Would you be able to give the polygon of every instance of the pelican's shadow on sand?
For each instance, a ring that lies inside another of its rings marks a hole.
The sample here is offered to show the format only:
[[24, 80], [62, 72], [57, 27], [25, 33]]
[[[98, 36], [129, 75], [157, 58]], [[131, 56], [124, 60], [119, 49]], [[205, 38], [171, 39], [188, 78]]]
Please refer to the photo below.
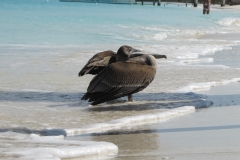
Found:
[[14, 128], [0, 128], [0, 133], [3, 132], [11, 132], [23, 134], [37, 134], [43, 136], [57, 136], [61, 135], [66, 137], [67, 136], [67, 132], [63, 129], [49, 129], [37, 130], [31, 129], [24, 127], [18, 127]]
[[[221, 130], [230, 129], [239, 129], [240, 127], [240, 125], [223, 125], [219, 126], [208, 126], [196, 127], [180, 128], [176, 128], [156, 129], [144, 129], [130, 130], [110, 131], [111, 132], [98, 133], [84, 134], [80, 136], [95, 136], [114, 135], [133, 134], [139, 134], [158, 133], [163, 133], [180, 132], [184, 132], [203, 131]], [[0, 133], [9, 132], [11, 132], [23, 134], [37, 134], [43, 136], [57, 136], [61, 135], [66, 137], [67, 135], [66, 131], [63, 129], [51, 129], [37, 130], [33, 130], [26, 128], [0, 128]]]
[[91, 111], [103, 112], [110, 111], [127, 111], [136, 110], [134, 111], [143, 110], [164, 109], [168, 109], [175, 108], [183, 106], [193, 106], [197, 108], [205, 108], [210, 106], [214, 103], [211, 101], [206, 100], [206, 96], [204, 95], [198, 94], [191, 92], [187, 93], [139, 93], [134, 95], [134, 101], [132, 102], [127, 102], [127, 100], [122, 98], [117, 100], [94, 106], [90, 106], [84, 110]]

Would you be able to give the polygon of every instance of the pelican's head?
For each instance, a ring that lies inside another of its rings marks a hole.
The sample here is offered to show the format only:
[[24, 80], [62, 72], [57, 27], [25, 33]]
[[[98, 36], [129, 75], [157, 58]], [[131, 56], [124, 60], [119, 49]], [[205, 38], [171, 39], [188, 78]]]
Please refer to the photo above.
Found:
[[117, 52], [117, 61], [125, 61], [129, 59], [130, 59], [131, 54], [135, 53], [136, 52], [141, 52], [141, 51], [134, 48], [130, 46], [124, 45], [120, 47]]

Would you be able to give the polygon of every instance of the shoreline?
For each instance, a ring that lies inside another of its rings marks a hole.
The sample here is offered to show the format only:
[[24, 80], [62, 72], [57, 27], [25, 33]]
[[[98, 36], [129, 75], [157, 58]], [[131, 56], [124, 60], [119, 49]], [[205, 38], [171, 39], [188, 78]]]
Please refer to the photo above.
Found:
[[[217, 83], [208, 87], [208, 90], [198, 91], [193, 91], [194, 93], [206, 96], [206, 101], [213, 102], [211, 106], [204, 108], [196, 108], [194, 113], [174, 118], [162, 123], [152, 124], [146, 126], [138, 127], [132, 130], [126, 130], [106, 133], [104, 134], [96, 134], [81, 136], [66, 137], [68, 138], [65, 140], [75, 140], [80, 141], [88, 139], [95, 141], [106, 141], [115, 144], [119, 149], [116, 159], [131, 160], [136, 160], [142, 157], [153, 159], [176, 159], [180, 160], [203, 159], [223, 160], [228, 158], [235, 159], [240, 156], [240, 148], [236, 147], [240, 142], [237, 138], [240, 133], [240, 124], [236, 123], [240, 121], [238, 116], [240, 112], [240, 81], [238, 76], [236, 79], [228, 80], [221, 83]], [[215, 54], [223, 51], [217, 51]], [[227, 53], [228, 55], [228, 51], [222, 50]], [[216, 65], [215, 62], [211, 65]]]
[[[165, 124], [159, 125], [159, 127], [178, 128], [187, 128], [190, 130], [187, 132], [182, 129], [175, 133], [161, 134], [161, 145], [164, 146], [164, 143], [172, 144], [165, 149], [164, 154], [170, 157], [174, 157], [178, 159], [192, 159], [196, 158], [205, 159], [203, 158], [210, 159], [232, 159], [237, 157], [240, 155], [239, 148], [239, 140], [238, 136], [240, 132], [240, 126], [238, 123], [240, 119], [238, 115], [240, 112], [240, 95], [239, 91], [240, 87], [240, 82], [230, 83], [231, 84], [217, 86], [213, 87], [208, 91], [195, 92], [198, 93], [207, 95], [207, 99], [213, 101], [213, 106], [203, 109], [198, 109], [195, 114], [190, 115], [185, 117], [182, 117], [180, 121], [174, 120]], [[172, 150], [179, 150], [172, 153], [169, 152], [170, 148]]]
[[[162, 8], [108, 5], [65, 4], [55, 3], [40, 3], [36, 5], [32, 2], [16, 3], [7, 2], [3, 13], [6, 13], [5, 23], [3, 29], [2, 43], [10, 43], [0, 45], [2, 67], [0, 71], [2, 82], [1, 86], [0, 141], [3, 145], [0, 149], [0, 159], [27, 158], [31, 159], [52, 157], [56, 159], [76, 157], [90, 159], [92, 155], [100, 154], [94, 159], [112, 155], [110, 158], [135, 160], [140, 159], [205, 159], [233, 154], [239, 156], [238, 139], [240, 125], [239, 116], [240, 65], [238, 61], [240, 59], [239, 22], [238, 9], [219, 8], [213, 9], [209, 16], [202, 15], [201, 3], [197, 8], [185, 8], [185, 2], [178, 8], [175, 4]], [[87, 87], [93, 76], [78, 77], [77, 73], [90, 58], [93, 54], [108, 49], [115, 50], [124, 43], [151, 53], [166, 54], [169, 58], [158, 62], [158, 70], [154, 81], [142, 92], [136, 94], [134, 98], [135, 102], [124, 102], [124, 98], [115, 104], [108, 103], [97, 106], [90, 106], [88, 102], [80, 100], [86, 91]], [[12, 5], [18, 9], [11, 11]], [[181, 87], [185, 86], [186, 90], [180, 91]], [[14, 17], [17, 13], [21, 18]], [[63, 6], [67, 14], [63, 13]], [[224, 33], [230, 31], [238, 33]], [[34, 15], [29, 13], [35, 10]], [[18, 24], [17, 30], [14, 22]], [[38, 155], [41, 151], [42, 155]]]
[[232, 5], [226, 4], [225, 6], [221, 6], [221, 4], [212, 4], [211, 7], [215, 9], [229, 9], [239, 11], [240, 7], [240, 5]]
[[68, 137], [67, 140], [75, 140], [80, 141], [88, 139], [96, 141], [105, 141], [110, 142], [118, 146], [120, 152], [116, 155], [116, 159], [138, 160], [141, 157], [156, 159], [154, 158], [163, 159], [177, 159], [181, 160], [200, 159], [214, 159], [223, 160], [227, 158], [236, 158], [240, 156], [240, 149], [239, 145], [240, 141], [238, 137], [240, 133], [240, 124], [237, 123], [240, 119], [239, 115], [240, 111], [240, 95], [238, 91], [240, 90], [240, 81], [228, 84], [216, 86], [207, 91], [201, 91], [195, 93], [207, 95], [207, 100], [211, 100], [213, 104], [211, 107], [196, 109], [196, 112], [183, 116], [178, 117], [165, 122], [152, 125], [146, 127], [133, 130], [129, 132], [122, 132], [119, 134], [100, 134], [85, 136]]

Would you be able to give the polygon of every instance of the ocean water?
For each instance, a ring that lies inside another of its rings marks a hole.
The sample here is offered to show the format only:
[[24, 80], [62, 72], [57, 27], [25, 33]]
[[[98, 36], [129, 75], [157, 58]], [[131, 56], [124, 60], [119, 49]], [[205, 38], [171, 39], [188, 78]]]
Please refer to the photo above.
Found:
[[[185, 8], [185, 4], [171, 4], [159, 7], [150, 5], [125, 5], [82, 3], [63, 3], [56, 0], [0, 0], [0, 7], [0, 115], [0, 159], [61, 159], [85, 157], [95, 159], [109, 158], [124, 159], [130, 155], [138, 158], [145, 154], [154, 157], [154, 152], [147, 148], [143, 148], [141, 152], [133, 153], [129, 150], [124, 152], [122, 147], [128, 142], [137, 144], [142, 139], [149, 139], [148, 143], [152, 143], [152, 147], [158, 147], [158, 142], [147, 134], [139, 135], [132, 141], [125, 137], [125, 141], [121, 142], [121, 147], [106, 137], [102, 143], [95, 137], [91, 137], [91, 134], [97, 134], [115, 132], [137, 131], [141, 129], [147, 129], [151, 124], [162, 123], [166, 121], [193, 113], [196, 109], [210, 107], [212, 102], [206, 100], [205, 94], [198, 94], [194, 92], [208, 90], [214, 86], [240, 81], [240, 65], [238, 61], [240, 57], [240, 12], [235, 10], [224, 10], [212, 8], [209, 15], [203, 15], [201, 5], [197, 9], [190, 6]], [[157, 60], [158, 67], [155, 79], [146, 89], [139, 93], [133, 95], [134, 102], [125, 102], [127, 98], [122, 98], [112, 103], [107, 103], [96, 106], [90, 106], [88, 102], [81, 101], [81, 98], [86, 91], [88, 85], [93, 76], [89, 75], [79, 78], [78, 73], [85, 64], [95, 53], [106, 50], [116, 50], [125, 43], [148, 53], [163, 54], [167, 55], [167, 59]], [[81, 141], [76, 141], [75, 136], [80, 137]]]

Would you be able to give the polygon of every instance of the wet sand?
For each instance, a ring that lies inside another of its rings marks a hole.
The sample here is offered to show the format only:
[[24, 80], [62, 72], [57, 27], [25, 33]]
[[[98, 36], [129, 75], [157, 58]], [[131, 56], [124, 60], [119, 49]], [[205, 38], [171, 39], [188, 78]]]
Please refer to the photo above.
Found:
[[200, 39], [204, 39], [219, 40], [229, 40], [240, 41], [240, 33], [219, 33], [215, 34], [207, 34], [200, 37], [198, 38]]
[[209, 97], [206, 99], [213, 101], [213, 106], [209, 108], [201, 109], [196, 110], [196, 113], [185, 117], [183, 117], [179, 120], [174, 120], [165, 124], [161, 124], [157, 127], [164, 128], [171, 128], [170, 132], [162, 133], [160, 135], [161, 153], [168, 157], [171, 159], [238, 159], [240, 155], [239, 137], [240, 129], [240, 125], [239, 123], [240, 119], [239, 115], [240, 111], [240, 95], [239, 91], [240, 87], [240, 83], [232, 83], [232, 84], [220, 86], [213, 87], [210, 91], [200, 92], [207, 95]]
[[[68, 140], [78, 140], [103, 141], [110, 142], [118, 146], [118, 155], [112, 159], [122, 160], [157, 159], [191, 160], [194, 159], [202, 160], [211, 159], [216, 160], [235, 159], [239, 159], [240, 155], [240, 141], [239, 137], [240, 133], [240, 91], [240, 81], [223, 85], [218, 85], [210, 88], [210, 90], [202, 91], [196, 91], [194, 93], [206, 95], [206, 100], [214, 102], [212, 106], [205, 108], [199, 108], [193, 113], [174, 118], [170, 120], [153, 125], [143, 126], [128, 130], [103, 134], [89, 135], [73, 137], [67, 137]], [[228, 51], [220, 51], [217, 56], [211, 55], [214, 59], [213, 65], [223, 64], [235, 68], [239, 68], [239, 64], [237, 61], [239, 58], [239, 46], [232, 47], [238, 52], [231, 52], [231, 55], [227, 56]], [[216, 34], [203, 37], [205, 39], [222, 39], [218, 36], [225, 36]], [[236, 36], [229, 34], [229, 39], [234, 41], [238, 40]], [[236, 78], [240, 75], [236, 74]]]
[[207, 99], [212, 101], [213, 105], [208, 108], [197, 109], [195, 113], [173, 119], [166, 122], [150, 126], [143, 127], [130, 131], [126, 131], [116, 132], [111, 134], [90, 136], [68, 137], [69, 140], [84, 140], [105, 141], [113, 143], [118, 146], [119, 150], [116, 159], [132, 160], [139, 159], [219, 159], [238, 159], [240, 156], [240, 141], [239, 137], [240, 133], [240, 116], [239, 118], [240, 110], [240, 82], [239, 82], [214, 87], [209, 91], [200, 92], [198, 93], [207, 95]]

